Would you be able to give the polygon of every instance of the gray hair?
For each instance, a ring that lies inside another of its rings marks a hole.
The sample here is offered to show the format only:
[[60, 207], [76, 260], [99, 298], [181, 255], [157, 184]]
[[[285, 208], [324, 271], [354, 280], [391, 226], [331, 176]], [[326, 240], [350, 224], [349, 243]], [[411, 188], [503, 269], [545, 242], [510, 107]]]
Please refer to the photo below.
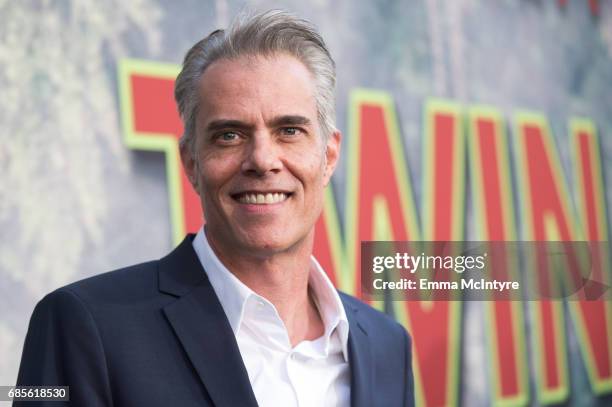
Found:
[[315, 83], [315, 97], [320, 128], [325, 140], [335, 131], [335, 64], [323, 39], [312, 24], [289, 13], [279, 10], [272, 10], [258, 14], [252, 15], [244, 13], [239, 15], [226, 30], [216, 30], [195, 44], [186, 54], [181, 72], [176, 79], [174, 93], [180, 115], [184, 125], [184, 132], [180, 140], [181, 148], [187, 147], [195, 155], [195, 125], [200, 102], [199, 97], [199, 81], [205, 70], [214, 62], [221, 59], [233, 59], [243, 56], [269, 56], [279, 53], [289, 54], [302, 62], [313, 75]]

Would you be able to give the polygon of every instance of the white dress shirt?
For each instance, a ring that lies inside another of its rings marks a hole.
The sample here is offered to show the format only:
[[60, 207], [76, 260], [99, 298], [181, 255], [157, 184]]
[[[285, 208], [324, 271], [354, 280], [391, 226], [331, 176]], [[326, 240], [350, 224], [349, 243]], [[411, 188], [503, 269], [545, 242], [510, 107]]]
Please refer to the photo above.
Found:
[[210, 246], [202, 227], [193, 241], [193, 246], [214, 290], [218, 297], [233, 331], [255, 395], [259, 405], [263, 407], [283, 406], [290, 407], [348, 406], [350, 402], [350, 374], [347, 348], [349, 324], [339, 295], [317, 261], [312, 257], [309, 285], [324, 326], [323, 336], [311, 341], [303, 341], [292, 348], [287, 330], [274, 305], [265, 298], [257, 294], [243, 283], [223, 265]]

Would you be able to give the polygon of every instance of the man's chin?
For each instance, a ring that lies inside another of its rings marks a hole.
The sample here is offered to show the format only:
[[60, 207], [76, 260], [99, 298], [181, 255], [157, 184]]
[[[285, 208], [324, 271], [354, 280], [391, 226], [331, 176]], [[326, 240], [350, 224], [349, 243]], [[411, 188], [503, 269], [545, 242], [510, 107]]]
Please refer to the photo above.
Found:
[[274, 235], [264, 235], [246, 232], [241, 238], [237, 239], [237, 243], [241, 246], [240, 250], [248, 253], [253, 256], [260, 257], [266, 257], [290, 251], [299, 245], [299, 239], [291, 239], [287, 237], [285, 231], [284, 236]]
[[249, 252], [254, 254], [259, 253], [263, 255], [269, 255], [273, 254], [280, 253], [287, 250], [292, 245], [289, 245], [285, 242], [278, 241], [273, 239], [264, 239], [266, 238], [253, 239], [251, 238], [244, 242], [244, 248]]

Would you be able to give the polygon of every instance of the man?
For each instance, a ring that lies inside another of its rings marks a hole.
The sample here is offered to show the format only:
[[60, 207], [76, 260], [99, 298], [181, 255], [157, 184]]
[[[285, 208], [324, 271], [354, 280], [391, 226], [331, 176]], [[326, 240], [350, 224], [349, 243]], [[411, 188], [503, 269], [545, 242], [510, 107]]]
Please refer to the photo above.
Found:
[[19, 385], [69, 385], [72, 405], [93, 406], [402, 406], [414, 404], [410, 338], [398, 323], [348, 295], [338, 293], [312, 255], [315, 223], [322, 210], [323, 194], [338, 161], [341, 136], [334, 126], [334, 64], [320, 35], [310, 24], [283, 12], [275, 11], [238, 19], [227, 31], [217, 30], [189, 50], [174, 90], [185, 129], [180, 148], [184, 168], [201, 200], [207, 223], [195, 236], [191, 235], [163, 259], [104, 274], [69, 285], [48, 295], [37, 305], [30, 324], [18, 381]]

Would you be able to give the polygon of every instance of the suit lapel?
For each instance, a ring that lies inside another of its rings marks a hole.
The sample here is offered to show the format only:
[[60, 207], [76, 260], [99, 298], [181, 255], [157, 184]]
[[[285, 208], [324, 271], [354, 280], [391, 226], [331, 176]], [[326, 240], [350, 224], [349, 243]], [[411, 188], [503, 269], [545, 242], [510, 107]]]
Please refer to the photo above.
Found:
[[372, 405], [372, 376], [371, 371], [372, 367], [371, 352], [371, 347], [366, 328], [367, 326], [359, 315], [358, 309], [353, 306], [341, 296], [347, 315], [349, 322], [349, 336], [348, 340], [349, 362], [351, 373], [351, 407], [368, 407]]
[[160, 291], [180, 297], [176, 301], [164, 307], [163, 311], [210, 396], [216, 406], [257, 406], [257, 402], [251, 387], [247, 372], [241, 357], [235, 337], [220, 303], [192, 247], [192, 236], [188, 236], [173, 252], [160, 261], [159, 279]]

